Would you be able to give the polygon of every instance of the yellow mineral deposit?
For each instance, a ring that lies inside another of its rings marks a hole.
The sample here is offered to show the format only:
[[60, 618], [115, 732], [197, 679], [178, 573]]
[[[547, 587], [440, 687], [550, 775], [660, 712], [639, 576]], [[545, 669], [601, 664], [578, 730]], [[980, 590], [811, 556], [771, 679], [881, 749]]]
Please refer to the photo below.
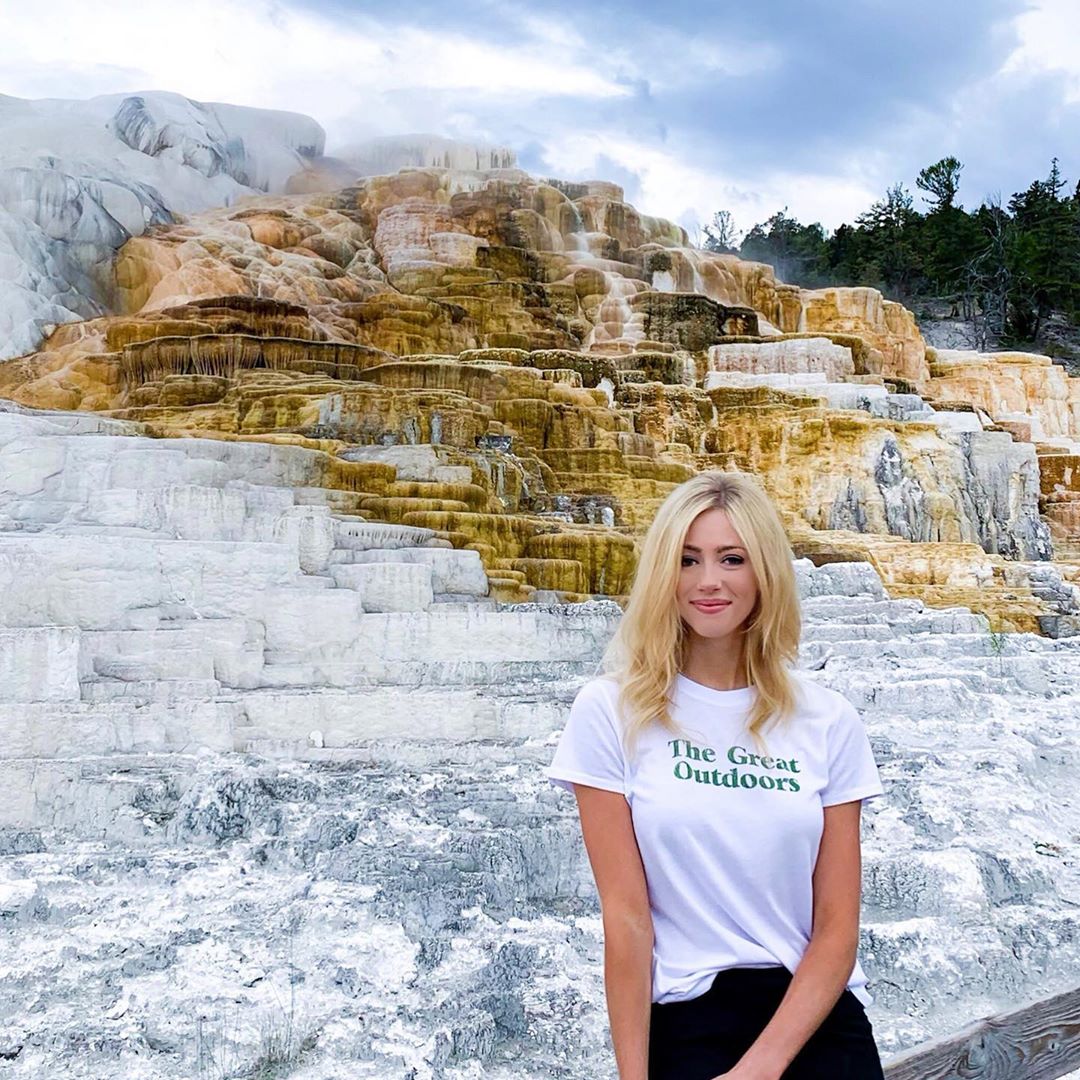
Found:
[[[90, 410], [140, 422], [154, 436], [285, 441], [314, 450], [309, 485], [332, 489], [335, 508], [366, 518], [432, 528], [448, 543], [480, 552], [496, 597], [523, 601], [542, 589], [571, 602], [600, 594], [623, 599], [633, 578], [635, 543], [672, 487], [702, 468], [737, 467], [755, 472], [782, 508], [794, 552], [820, 562], [866, 558], [879, 570], [892, 595], [983, 610], [996, 628], [1038, 630], [1047, 605], [1033, 594], [1022, 567], [1045, 535], [1064, 578], [1080, 583], [1080, 382], [1038, 355], [935, 352], [926, 348], [911, 313], [868, 288], [801, 289], [777, 280], [770, 266], [691, 248], [680, 227], [636, 212], [615, 184], [544, 182], [507, 168], [484, 174], [424, 168], [364, 179], [342, 190], [257, 198], [156, 228], [124, 245], [115, 260], [114, 315], [58, 328], [38, 352], [0, 365], [0, 395], [37, 407]], [[838, 402], [847, 393], [921, 395], [954, 425]], [[400, 477], [394, 453], [428, 443], [438, 466], [428, 479]], [[979, 505], [979, 477], [1003, 470], [1001, 505]], [[961, 432], [993, 433], [993, 448], [963, 449]]]

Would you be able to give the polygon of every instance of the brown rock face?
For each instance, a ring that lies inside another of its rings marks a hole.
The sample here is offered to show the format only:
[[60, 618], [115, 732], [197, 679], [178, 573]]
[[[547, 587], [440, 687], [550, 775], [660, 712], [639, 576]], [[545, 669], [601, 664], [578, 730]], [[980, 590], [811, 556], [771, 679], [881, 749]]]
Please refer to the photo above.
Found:
[[646, 338], [652, 341], [669, 343], [692, 352], [699, 352], [730, 336], [757, 335], [759, 331], [758, 313], [749, 307], [727, 307], [707, 297], [696, 294], [647, 292], [634, 295], [631, 305], [645, 314], [644, 329]]
[[1080, 579], [1080, 383], [1042, 357], [937, 353], [925, 348], [911, 313], [866, 288], [805, 291], [777, 281], [771, 267], [690, 248], [680, 227], [636, 212], [615, 184], [541, 181], [511, 169], [466, 174], [425, 167], [374, 178], [331, 192], [260, 198], [153, 230], [123, 247], [115, 263], [115, 315], [59, 328], [37, 353], [0, 365], [0, 395], [37, 407], [92, 410], [138, 422], [151, 434], [292, 442], [321, 452], [322, 479], [347, 514], [435, 529], [447, 543], [480, 551], [496, 594], [506, 599], [624, 596], [633, 578], [636, 541], [671, 488], [701, 469], [737, 467], [757, 473], [781, 507], [795, 552], [818, 561], [869, 559], [897, 594], [982, 609], [998, 627], [1068, 629], [1069, 611], [1032, 595], [1026, 572], [1056, 555], [1062, 580]]

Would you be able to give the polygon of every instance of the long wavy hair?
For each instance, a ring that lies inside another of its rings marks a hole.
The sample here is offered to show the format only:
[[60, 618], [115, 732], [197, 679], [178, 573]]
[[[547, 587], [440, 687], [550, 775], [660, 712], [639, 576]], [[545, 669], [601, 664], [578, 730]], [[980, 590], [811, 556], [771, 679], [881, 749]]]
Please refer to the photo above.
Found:
[[668, 698], [674, 678], [687, 662], [690, 632], [678, 609], [676, 594], [686, 534], [697, 515], [713, 507], [724, 510], [745, 547], [759, 587], [756, 603], [742, 626], [741, 670], [745, 682], [757, 691], [745, 728], [761, 750], [767, 749], [762, 728], [787, 722], [798, 706], [799, 688], [787, 669], [797, 658], [801, 634], [801, 612], [790, 544], [776, 506], [755, 478], [741, 471], [708, 470], [680, 484], [665, 498], [644, 537], [631, 590], [620, 622], [600, 661], [599, 669], [619, 682], [619, 708], [624, 720], [624, 742], [631, 757], [643, 730], [655, 720], [674, 735], [681, 730], [670, 715]]

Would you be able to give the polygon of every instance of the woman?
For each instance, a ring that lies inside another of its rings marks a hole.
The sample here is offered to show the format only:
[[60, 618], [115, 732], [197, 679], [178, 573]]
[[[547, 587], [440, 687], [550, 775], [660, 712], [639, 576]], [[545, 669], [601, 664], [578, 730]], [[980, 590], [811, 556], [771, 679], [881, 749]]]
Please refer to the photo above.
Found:
[[872, 1002], [857, 956], [861, 877], [860, 802], [884, 793], [859, 713], [845, 698], [793, 668], [800, 639], [800, 611], [790, 548], [776, 508], [754, 479], [740, 472], [707, 471], [671, 491], [647, 532], [624, 615], [600, 664], [606, 673], [586, 681], [576, 696], [547, 775], [552, 783], [574, 792], [603, 915], [607, 1006], [620, 1080], [879, 1080], [884, 1075], [864, 1006]]

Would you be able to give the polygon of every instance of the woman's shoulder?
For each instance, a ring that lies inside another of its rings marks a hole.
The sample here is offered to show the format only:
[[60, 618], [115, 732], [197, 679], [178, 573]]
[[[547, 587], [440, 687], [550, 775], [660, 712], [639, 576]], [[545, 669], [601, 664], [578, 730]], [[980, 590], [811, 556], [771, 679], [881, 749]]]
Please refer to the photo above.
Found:
[[579, 700], [583, 702], [607, 705], [614, 703], [619, 691], [619, 681], [612, 673], [599, 673], [588, 678], [580, 685], [575, 694], [575, 702]]

